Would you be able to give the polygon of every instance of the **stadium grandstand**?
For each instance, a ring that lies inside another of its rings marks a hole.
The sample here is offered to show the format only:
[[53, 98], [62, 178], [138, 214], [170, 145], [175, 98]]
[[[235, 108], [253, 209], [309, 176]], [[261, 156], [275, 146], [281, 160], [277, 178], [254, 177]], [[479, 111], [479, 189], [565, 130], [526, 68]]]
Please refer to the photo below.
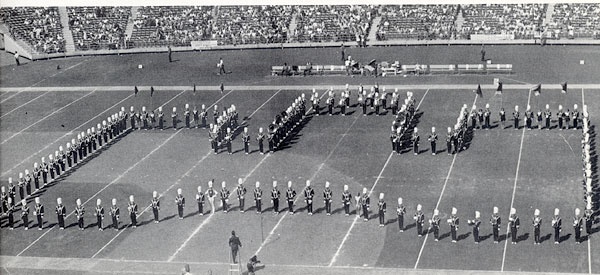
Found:
[[495, 41], [522, 43], [568, 43], [564, 40], [596, 40], [600, 39], [600, 4], [594, 3], [563, 4], [547, 4], [380, 5], [296, 6], [152, 6], [120, 7], [97, 7], [1, 8], [0, 17], [8, 35], [25, 48], [21, 55], [35, 59], [55, 56], [102, 53], [134, 51], [134, 52], [164, 50], [167, 45], [183, 50], [237, 47], [270, 47], [277, 45], [288, 47], [302, 47], [316, 43], [332, 46], [344, 43], [364, 46], [375, 45], [434, 43], [445, 41], [458, 41], [450, 43], [473, 43]]

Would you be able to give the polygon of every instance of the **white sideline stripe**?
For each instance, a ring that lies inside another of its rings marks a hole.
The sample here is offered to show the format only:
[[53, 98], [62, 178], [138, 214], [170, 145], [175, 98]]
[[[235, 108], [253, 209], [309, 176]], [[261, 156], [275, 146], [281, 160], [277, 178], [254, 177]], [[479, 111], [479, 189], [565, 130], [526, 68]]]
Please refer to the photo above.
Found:
[[[142, 162], [167, 143], [170, 140], [178, 133], [183, 129], [179, 129], [178, 131], [174, 133], [168, 138], [160, 144], [154, 149], [141, 159], [131, 166], [120, 175], [112, 181], [97, 192], [83, 203], [82, 205], [84, 205], [94, 198], [103, 191], [126, 175], [131, 170], [136, 167]], [[45, 232], [33, 242], [24, 249], [16, 255], [19, 256], [23, 254], [23, 253], [35, 244], [47, 234], [59, 225], [56, 225]], [[74, 213], [75, 211], [70, 212], [65, 218], [66, 219]]]
[[[332, 258], [328, 266], [328, 267], [332, 267], [340, 253], [343, 246], [347, 240], [349, 236], [359, 217], [360, 216], [356, 215], [351, 225], [346, 233], [343, 238], [342, 241], [339, 246]], [[392, 157], [394, 152], [392, 151], [389, 155], [384, 165], [381, 170], [372, 187], [369, 192], [369, 195], [371, 195], [374, 189], [378, 182], [381, 178], [381, 176], [388, 164]]]
[[[588, 236], [587, 244], [588, 256], [588, 273], [590, 274], [594, 274], [592, 273], [592, 269], [591, 250], [591, 241]], [[585, 106], [585, 101], [584, 88], [582, 88], [582, 94], [581, 92], [582, 100], [582, 105]]]
[[[65, 71], [67, 71], [79, 65], [88, 60], [89, 60], [89, 58], [87, 59], [82, 61], [65, 69], [54, 74], [47, 78], [45, 78], [39, 81], [28, 87], [14, 88], [8, 88], [13, 90], [11, 91], [16, 91], [16, 93], [0, 101], [0, 103], [4, 103], [4, 102], [21, 93], [28, 90], [33, 91], [41, 91], [50, 90], [53, 88], [41, 89], [37, 88], [33, 89], [33, 87], [47, 80], [48, 79], [53, 77]], [[4, 88], [0, 88], [1, 91]]]
[[[458, 151], [454, 156], [452, 162], [448, 171], [447, 177], [445, 179], [443, 187], [439, 198], [434, 209], [438, 209], [439, 205], [440, 204], [447, 185], [450, 176], [457, 156], [458, 156]], [[425, 233], [425, 238], [421, 247], [415, 264], [414, 269], [417, 269], [421, 257], [429, 235], [428, 231], [426, 235]], [[474, 107], [478, 98], [478, 95], [476, 94], [474, 101], [472, 105]]]
[[42, 119], [38, 120], [29, 126], [12, 135], [8, 138], [1, 142], [0, 141], [0, 145], [1, 145], [12, 139], [16, 136], [20, 134], [28, 129], [52, 116], [53, 115], [61, 111], [67, 107], [85, 98], [95, 92], [97, 90], [93, 90], [85, 95], [58, 109], [48, 115], [45, 115]]
[[[236, 86], [228, 86], [229, 89], [249, 91], [254, 90], [264, 91], [280, 89], [298, 91], [296, 90], [328, 89], [332, 87], [336, 90], [344, 90], [346, 85], [247, 85], [245, 86], [240, 85]], [[29, 87], [28, 90], [35, 91], [45, 91], [50, 89], [56, 91], [83, 91], [95, 89], [99, 91], [132, 91], [134, 86], [50, 86], [48, 87]], [[408, 89], [423, 90], [427, 89], [442, 90], [453, 90], [460, 89], [471, 90], [475, 88], [477, 84], [418, 84], [412, 85], [386, 84], [385, 87], [389, 89]], [[153, 86], [155, 91], [168, 90], [190, 90], [193, 86]], [[589, 89], [600, 89], [600, 84], [573, 84], [569, 83], [569, 87], [573, 89], [578, 89], [582, 88]], [[532, 84], [503, 84], [505, 90], [522, 89], [531, 89]], [[196, 86], [197, 90], [204, 91], [215, 91], [220, 89], [215, 85], [206, 86]], [[0, 92], [11, 92], [18, 91], [24, 87], [0, 87]], [[562, 85], [553, 83], [541, 83], [547, 89], [561, 89]], [[481, 84], [482, 89], [496, 89], [496, 85], [490, 84]], [[149, 90], [151, 86], [136, 86], [141, 90]], [[350, 89], [354, 90], [358, 89], [358, 85], [350, 85]]]
[[[509, 210], [513, 208], [516, 193], [516, 189], [518, 180], [520, 164], [521, 160], [523, 145], [525, 133], [525, 128], [527, 127], [523, 127], [522, 135], [521, 137], [519, 153], [516, 172], [513, 190], [511, 201], [510, 208]], [[508, 242], [509, 227], [507, 227], [505, 242], [503, 253], [501, 269], [502, 270], [499, 271], [504, 272], [504, 268], [508, 243], [509, 241]], [[531, 91], [533, 90], [529, 90], [527, 106], [529, 106], [531, 97]]]
[[2, 118], [21, 108], [28, 104], [45, 95], [50, 92], [52, 91], [50, 90], [48, 90], [40, 95], [22, 104], [6, 113], [1, 116], [0, 117], [1, 118]]
[[[181, 182], [182, 179], [186, 177], [201, 163], [210, 155], [210, 151], [204, 156], [195, 164], [189, 169], [180, 177], [179, 177], [175, 183], [170, 186], [164, 191], [158, 195], [159, 200], [161, 198], [174, 187]], [[91, 258], [95, 258], [97, 256], [105, 249], [115, 240], [119, 237], [121, 233], [125, 231], [128, 227], [124, 228], [126, 229], [121, 230], [108, 242], [104, 246], [91, 256]], [[149, 209], [150, 209], [152, 204], [150, 204], [141, 211], [136, 217], [138, 218]], [[208, 109], [212, 108], [220, 99], [208, 107]], [[231, 91], [226, 94], [222, 97], [226, 97], [226, 96], [233, 91]], [[164, 106], [167, 102], [166, 102], [160, 106]]]
[[73, 131], [82, 127], [93, 120], [97, 119], [100, 116], [124, 101], [134, 95], [132, 94], [118, 102], [113, 105], [92, 118], [78, 126], [72, 129], [68, 132], [63, 135], [44, 147], [35, 153], [26, 158], [8, 170], [2, 173], [1, 176], [4, 176], [9, 173], [14, 169], [21, 165], [28, 160], [36, 155], [40, 154], [40, 153], [67, 136], [71, 134], [72, 134]]
[[[341, 243], [336, 251], [329, 264], [328, 267], [332, 267], [335, 262], [336, 262], [339, 255], [343, 246], [347, 240], [349, 236], [359, 217], [357, 214], [347, 232], [344, 236]], [[369, 195], [371, 195], [374, 189], [378, 182], [382, 177], [380, 176], [382, 175], [390, 160], [393, 155], [393, 150], [388, 157], [384, 165], [376, 179], [372, 187], [369, 192]], [[416, 107], [416, 110], [418, 110], [430, 89], [427, 89], [423, 96]]]
[[[316, 172], [308, 180], [312, 182], [316, 176], [320, 171], [323, 167], [326, 162], [333, 154], [341, 142], [358, 119], [361, 115], [357, 115], [357, 116], [352, 123], [346, 130], [345, 132], [338, 141], [334, 147], [327, 156], [325, 160], [320, 164]], [[282, 217], [278, 221], [261, 244], [257, 250], [253, 255], [258, 255], [259, 253], [264, 247], [268, 242], [275, 231], [288, 214], [290, 212], [286, 211]], [[299, 194], [295, 199], [293, 203], [296, 204], [296, 201], [300, 198], [302, 194]], [[324, 92], [320, 97], [321, 98], [328, 93]], [[312, 106], [307, 112], [308, 114], [312, 110]]]
[[[184, 249], [192, 238], [209, 222], [213, 216], [215, 212], [211, 212], [208, 218], [205, 219], [180, 246], [168, 259], [167, 262], [173, 261], [180, 251]], [[268, 158], [269, 154], [266, 154], [261, 160], [243, 179], [244, 183], [247, 179], [247, 178], [251, 176], [262, 163]], [[281, 91], [281, 89], [275, 93], [269, 98], [253, 112], [247, 118], [251, 117], [257, 112]], [[211, 154], [211, 150], [209, 150], [207, 154], [204, 156], [202, 160], [195, 165], [196, 166]], [[228, 197], [231, 197], [235, 192], [231, 192]], [[190, 169], [188, 172], [192, 171]]]

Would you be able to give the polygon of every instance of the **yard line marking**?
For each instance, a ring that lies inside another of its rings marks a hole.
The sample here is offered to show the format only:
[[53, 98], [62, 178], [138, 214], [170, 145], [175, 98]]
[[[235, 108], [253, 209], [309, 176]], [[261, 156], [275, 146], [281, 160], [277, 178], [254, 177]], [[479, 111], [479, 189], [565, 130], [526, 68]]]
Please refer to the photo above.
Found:
[[565, 137], [564, 135], [560, 134], [559, 133], [560, 138], [561, 136], [562, 138], [568, 146], [572, 152], [575, 157], [577, 158], [577, 156], [574, 151], [572, 147]]
[[[32, 90], [33, 87], [47, 80], [48, 79], [53, 77], [65, 71], [67, 71], [77, 66], [90, 59], [90, 58], [87, 59], [82, 61], [65, 69], [54, 74], [49, 77], [43, 79], [39, 81], [28, 87], [26, 87], [20, 90], [14, 94], [0, 101], [0, 103], [3, 103], [13, 97], [16, 96], [21, 93], [28, 90]], [[53, 88], [49, 87], [46, 89], [41, 89], [44, 90], [51, 89]]]
[[50, 90], [48, 90], [40, 95], [28, 101], [13, 109], [6, 113], [1, 116], [0, 117], [1, 118], [2, 118], [17, 110], [26, 105], [47, 94], [48, 93], [52, 91]]
[[[514, 205], [515, 196], [516, 194], [516, 190], [518, 179], [520, 165], [522, 153], [525, 131], [526, 127], [524, 126], [522, 131], [522, 135], [521, 137], [519, 153], [515, 178], [512, 196], [511, 200], [510, 209], [512, 209]], [[502, 272], [504, 272], [504, 267], [505, 263], [506, 255], [508, 240], [509, 228], [507, 227], [505, 243], [502, 260], [501, 271]], [[531, 93], [532, 89], [529, 89], [528, 99], [527, 106], [529, 106], [531, 97]]]
[[8, 138], [1, 142], [0, 141], [0, 145], [1, 145], [12, 139], [16, 136], [20, 134], [28, 129], [52, 116], [53, 115], [61, 111], [67, 107], [85, 98], [95, 92], [97, 90], [92, 90], [94, 91], [90, 92], [83, 96], [58, 109], [48, 115], [46, 115], [41, 119], [38, 120], [32, 124], [16, 133], [15, 133]]
[[28, 160], [34, 156], [40, 154], [40, 153], [67, 136], [71, 134], [76, 130], [82, 127], [87, 124], [93, 120], [98, 118], [101, 115], [107, 112], [111, 109], [133, 96], [133, 94], [129, 95], [129, 96], [114, 104], [110, 107], [103, 111], [97, 115], [66, 133], [35, 153], [26, 158], [8, 170], [2, 173], [1, 176], [4, 176], [9, 173], [14, 169], [21, 165]]
[[[343, 246], [347, 240], [352, 230], [359, 218], [359, 217], [360, 216], [356, 215], [347, 232], [344, 236], [341, 243], [336, 251], [329, 264], [328, 263], [328, 267], [332, 267], [335, 262], [336, 262], [339, 255]], [[369, 195], [371, 195], [375, 187], [380, 179], [383, 178], [382, 175], [390, 160], [393, 155], [393, 150], [388, 157], [374, 183], [369, 192]], [[428, 93], [430, 89], [427, 89], [423, 96], [419, 102], [416, 108], [416, 110], [418, 110], [422, 103], [425, 97]]]
[[[184, 129], [182, 128], [173, 134], [145, 156], [141, 159], [131, 166], [116, 178], [97, 192], [92, 196], [85, 201], [82, 205], [84, 205], [93, 199], [103, 191], [110, 186], [125, 176], [128, 172], [132, 170], [149, 157], [173, 138], [180, 132]], [[42, 238], [51, 231], [58, 226], [53, 226], [25, 248], [25, 249], [16, 255], [19, 256], [23, 254], [27, 250], [35, 244]], [[70, 216], [76, 212], [74, 211], [70, 212], [65, 218], [66, 219]]]
[[[341, 142], [356, 122], [362, 115], [357, 115], [351, 125], [347, 128], [345, 132], [338, 141], [322, 163], [319, 166], [316, 172], [312, 176], [308, 181], [313, 181], [314, 179], [323, 167], [327, 161], [333, 154]], [[287, 210], [282, 217], [278, 221], [261, 244], [257, 250], [253, 255], [258, 255], [259, 253], [265, 246], [273, 235], [275, 231], [281, 223], [285, 218], [289, 212]], [[302, 194], [298, 195], [294, 201], [294, 205], [301, 196]], [[321, 97], [326, 94], [325, 92]]]
[[[167, 262], [173, 261], [179, 252], [184, 249], [192, 238], [210, 221], [216, 211], [214, 212], [211, 211], [211, 213], [208, 218], [205, 219], [180, 246], [168, 259]], [[262, 159], [243, 179], [243, 182], [245, 182], [247, 178], [251, 176], [262, 163], [268, 158], [269, 154], [266, 154]], [[257, 112], [281, 91], [280, 90], [275, 93], [269, 98], [253, 112], [247, 118], [251, 117]], [[210, 149], [207, 154], [203, 158], [201, 161], [208, 157], [211, 153]], [[229, 195], [230, 198], [235, 192], [231, 192]], [[201, 162], [199, 162], [194, 166], [196, 166]], [[190, 169], [188, 172], [192, 171]]]
[[[337, 249], [330, 262], [328, 266], [328, 267], [332, 267], [340, 253], [343, 246], [347, 240], [349, 236], [359, 217], [360, 216], [356, 215], [351, 225], [346, 233], [343, 238], [342, 241]], [[375, 187], [381, 178], [381, 176], [388, 164], [392, 157], [394, 152], [392, 151], [389, 155], [384, 165], [374, 183], [369, 192], [369, 195], [371, 195]]]
[[[116, 106], [121, 103], [135, 95], [130, 93], [130, 95], [116, 103], [99, 114], [78, 126], [72, 129], [71, 130], [44, 147], [35, 153], [31, 155], [0, 175], [0, 176], [4, 176], [10, 172], [14, 169], [21, 165], [32, 157], [40, 153], [48, 148], [52, 145], [69, 135], [73, 134], [73, 131], [82, 127], [100, 116]], [[187, 91], [183, 89], [183, 91], [179, 93], [166, 102], [159, 106], [163, 107], [169, 102], [173, 100], [182, 94]]]
[[[449, 169], [446, 177], [438, 200], [434, 209], [438, 209], [438, 208], [440, 204], [447, 185], [450, 176], [457, 156], [458, 156], [458, 151], [454, 156]], [[417, 269], [425, 246], [429, 236], [429, 230], [428, 230], [422, 245], [419, 252], [414, 268], [415, 269]], [[477, 93], [473, 102], [472, 106], [475, 106], [478, 97]]]
[[[186, 177], [204, 161], [211, 154], [211, 150], [209, 150], [206, 155], [201, 158], [201, 159], [183, 174], [175, 183], [170, 186], [158, 196], [159, 199], [163, 197], [167, 193], [174, 187], [180, 183], [182, 179]], [[112, 239], [99, 250], [90, 257], [94, 258], [98, 255], [116, 239], [126, 228], [117, 233]], [[204, 220], [197, 231], [194, 231], [190, 237], [184, 244], [186, 244], [197, 232], [201, 228], [205, 225], [212, 216], [212, 213], [208, 218]], [[233, 89], [220, 98], [207, 108], [208, 110], [214, 106], [233, 91]], [[277, 91], [274, 95], [270, 97], [267, 101], [257, 108], [248, 118], [252, 117], [253, 115], [269, 101], [273, 98], [275, 94], [280, 93]], [[139, 217], [144, 213], [151, 208], [151, 203], [136, 216]], [[183, 248], [183, 244], [169, 260], [170, 259], [174, 258], [177, 253]]]
[[[592, 274], [592, 269], [591, 250], [591, 241], [588, 236], [587, 244], [588, 256], [588, 273], [591, 274]], [[582, 88], [582, 94], [581, 92], [582, 100], [582, 105], [585, 106], [585, 101], [584, 88]]]
[[[95, 197], [108, 187], [113, 184], [138, 165], [163, 146], [170, 140], [183, 130], [183, 128], [181, 128], [164, 141], [158, 146], [128, 169], [114, 180], [112, 181], [83, 203], [82, 205], [84, 205]], [[19, 256], [31, 247], [53, 229], [57, 226], [54, 226], [45, 232], [33, 242], [27, 246], [24, 250], [20, 252], [17, 256]], [[230, 94], [233, 90], [232, 90], [226, 94], [219, 99], [215, 104], [226, 96]], [[72, 215], [75, 211], [70, 212], [65, 218], [65, 219]], [[187, 90], [184, 90], [174, 97], [175, 98]], [[173, 98], [166, 102], [161, 105], [162, 106], [174, 99]]]

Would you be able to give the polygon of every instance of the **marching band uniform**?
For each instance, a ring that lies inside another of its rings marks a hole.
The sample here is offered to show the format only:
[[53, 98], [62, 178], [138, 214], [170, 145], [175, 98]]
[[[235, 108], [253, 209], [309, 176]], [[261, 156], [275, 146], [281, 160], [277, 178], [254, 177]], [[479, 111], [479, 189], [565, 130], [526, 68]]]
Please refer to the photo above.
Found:
[[577, 110], [578, 108], [577, 104], [574, 105], [574, 109], [571, 113], [571, 116], [573, 124], [573, 129], [578, 129], [579, 111]]
[[552, 220], [552, 226], [554, 229], [554, 238], [555, 244], [559, 244], [560, 240], [560, 234], [562, 227], [562, 220], [560, 216], [559, 215], [559, 210], [560, 209], [556, 208], [554, 213], [555, 215]]
[[367, 188], [363, 188], [363, 192], [361, 198], [362, 211], [363, 215], [364, 221], [368, 221], [369, 217], [370, 199], [369, 195], [367, 191]]
[[403, 204], [403, 200], [402, 198], [398, 198], [398, 205], [397, 209], [398, 223], [400, 232], [403, 232], [404, 230], [404, 216], [406, 212], [406, 209]]
[[177, 124], [178, 120], [177, 116], [176, 107], [173, 107], [172, 116], [171, 114], [172, 119], [172, 123], [174, 131], [175, 130], [177, 130]]
[[490, 115], [491, 113], [489, 109], [490, 108], [489, 104], [486, 104], [486, 111], [485, 109], [483, 116], [484, 114], [484, 126], [486, 129], [490, 129]]
[[327, 182], [325, 184], [325, 188], [323, 192], [325, 207], [326, 212], [328, 216], [331, 215], [331, 205], [333, 194], [332, 195], [332, 190], [329, 188], [330, 184], [331, 183]]
[[419, 204], [418, 204], [413, 218], [416, 222], [417, 232], [419, 237], [421, 237], [423, 233], [422, 232], [423, 225], [425, 220], [425, 217], [422, 211], [422, 206]]
[[164, 114], [162, 110], [162, 106], [161, 106], [159, 107], [158, 108], [158, 113], [157, 118], [158, 116], [158, 127], [160, 130], [164, 130], [164, 118], [163, 120]]
[[42, 230], [43, 228], [43, 217], [45, 212], [44, 207], [40, 202], [40, 198], [38, 197], [35, 198], [35, 203], [33, 215], [36, 216], [38, 224], [38, 230]]
[[130, 216], [131, 222], [131, 226], [134, 228], [138, 227], [137, 226], [137, 217], [138, 207], [136, 203], [134, 201], [134, 196], [130, 194], [128, 206], [128, 211]]
[[344, 185], [344, 190], [342, 194], [342, 202], [344, 206], [345, 216], [349, 216], [350, 214], [350, 204], [352, 199], [352, 195], [348, 190], [348, 185]]
[[205, 195], [202, 191], [202, 190], [201, 186], [198, 186], [197, 189], [196, 199], [198, 208], [198, 212], [200, 216], [204, 216], [203, 205], [205, 201]]
[[557, 111], [558, 126], [559, 130], [562, 130], [563, 128], [563, 116], [564, 114], [562, 109], [563, 109], [562, 105], [559, 105], [558, 112]]
[[435, 127], [432, 127], [432, 132], [429, 137], [428, 140], [429, 140], [431, 145], [432, 155], [436, 155], [436, 143], [438, 139], [437, 134], [435, 132]]
[[245, 212], [244, 208], [245, 209], [244, 205], [245, 203], [245, 195], [247, 192], [246, 188], [243, 186], [243, 182], [242, 178], [239, 178], [238, 181], [238, 187], [236, 188], [236, 192], [238, 197], [239, 205], [239, 209], [241, 213], [244, 213]]
[[418, 149], [420, 138], [418, 134], [418, 128], [415, 127], [414, 130], [413, 135], [411, 141], [412, 139], [414, 155], [416, 155], [419, 153], [419, 149]]
[[220, 193], [222, 208], [224, 213], [227, 213], [228, 211], [228, 200], [230, 193], [226, 188], [226, 183], [224, 180], [222, 183], [222, 190], [221, 188]]
[[97, 220], [97, 224], [98, 230], [103, 231], [103, 226], [102, 222], [104, 218], [104, 209], [101, 205], [101, 199], [97, 199], [97, 204], [95, 209], [95, 213]]
[[85, 208], [81, 204], [81, 200], [79, 199], [77, 199], [77, 205], [75, 208], [75, 213], [77, 217], [77, 225], [79, 226], [79, 230], [81, 230], [85, 229], [83, 222], [83, 216], [85, 213]]
[[385, 217], [386, 207], [386, 203], [384, 200], [384, 193], [380, 193], [379, 197], [378, 208], [379, 219], [380, 225], [378, 226], [383, 227], [385, 224]]
[[439, 229], [440, 225], [439, 210], [437, 209], [435, 209], [432, 217], [429, 222], [430, 222], [430, 229], [429, 227], [428, 232], [433, 229], [434, 239], [436, 242], [439, 241]]
[[190, 115], [189, 104], [186, 103], [185, 108], [184, 114], [185, 118], [185, 123], [187, 128], [189, 129], [190, 127]]
[[290, 181], [288, 181], [288, 188], [286, 192], [286, 197], [288, 204], [288, 214], [289, 212], [292, 216], [294, 213], [294, 208], [293, 208], [296, 195], [296, 191], [292, 188], [292, 182]]
[[61, 198], [57, 198], [57, 205], [55, 211], [57, 215], [58, 225], [59, 223], [59, 229], [61, 229], [61, 230], [65, 228], [64, 218], [66, 214], [66, 210], [65, 206], [62, 205], [62, 200]]
[[304, 193], [306, 204], [307, 202], [307, 207], [308, 215], [312, 215], [313, 209], [312, 205], [313, 203], [314, 191], [311, 187], [310, 185], [310, 181], [307, 180], [306, 183], [306, 188], [305, 188], [303, 193]]
[[516, 213], [516, 209], [512, 208], [510, 212], [509, 221], [509, 225], [511, 236], [512, 244], [516, 244], [517, 242], [517, 237], [518, 229], [520, 225], [520, 220]]
[[23, 222], [24, 230], [28, 230], [29, 228], [29, 222], [28, 218], [29, 214], [30, 211], [28, 205], [27, 207], [27, 202], [24, 198], [22, 201], [21, 216]]
[[457, 209], [453, 207], [452, 210], [450, 219], [448, 219], [448, 222], [450, 226], [451, 230], [452, 242], [455, 243], [457, 242], [457, 231], [459, 224], [459, 218], [455, 215], [457, 215]]
[[273, 210], [274, 214], [279, 214], [279, 202], [280, 192], [277, 188], [277, 181], [273, 181], [273, 188], [271, 191], [271, 200], [273, 204]]
[[263, 127], [259, 128], [259, 132], [257, 138], [258, 143], [259, 147], [260, 154], [264, 154], [264, 149], [263, 142], [265, 138], [265, 135], [263, 133]]
[[12, 198], [10, 196], [8, 199], [7, 208], [5, 212], [5, 214], [7, 217], [9, 230], [13, 230], [14, 228], [14, 217], [13, 213], [15, 210], [14, 202]]
[[504, 108], [501, 108], [500, 112], [499, 110], [500, 121], [503, 129], [505, 129], [506, 116]]
[[581, 209], [577, 208], [575, 210], [575, 216], [573, 219], [573, 224], [575, 235], [575, 240], [578, 245], [581, 241], [581, 233], [582, 229], [583, 219], [580, 215], [580, 210]]
[[112, 225], [114, 229], [115, 230], [119, 230], [118, 224], [119, 222], [120, 214], [120, 210], [118, 206], [116, 205], [117, 201], [114, 197], [112, 200], [112, 205], [110, 211], [111, 216], [112, 220]]
[[517, 130], [519, 129], [519, 122], [520, 114], [518, 110], [518, 106], [515, 106], [515, 111], [513, 113], [514, 125], [514, 129]]
[[256, 212], [258, 213], [262, 213], [262, 191], [260, 188], [260, 183], [257, 181], [255, 185], [254, 193], [254, 197], [256, 208]]
[[477, 245], [478, 244], [480, 240], [479, 235], [479, 227], [481, 223], [480, 216], [481, 218], [480, 213], [479, 211], [475, 211], [475, 219], [473, 220], [471, 220], [471, 224], [473, 227], [473, 233], [474, 241]]
[[534, 244], [540, 244], [540, 229], [542, 221], [542, 219], [540, 216], [539, 218], [540, 212], [538, 209], [535, 209], [534, 213], [534, 217], [532, 223], [534, 230]]
[[250, 151], [249, 150], [250, 136], [248, 134], [248, 128], [246, 127], [244, 127], [244, 132], [242, 138], [244, 144], [244, 148], [245, 154], [249, 154]]
[[154, 219], [154, 223], [159, 223], [159, 216], [160, 206], [160, 202], [157, 191], [153, 191], [153, 197], [151, 201], [151, 206], [153, 214]]
[[498, 208], [496, 207], [493, 208], [493, 213], [490, 219], [490, 223], [492, 226], [493, 231], [494, 243], [498, 243], [499, 241], [499, 228], [501, 224], [501, 218], [498, 214]]
[[8, 181], [8, 196], [10, 200], [10, 201], [9, 205], [10, 203], [13, 207], [15, 204], [16, 189], [15, 185], [13, 185], [11, 176], [10, 178], [9, 176]]
[[180, 187], [178, 190], [177, 188], [177, 194], [175, 200], [177, 207], [178, 215], [180, 220], [182, 220], [184, 217], [185, 197], [182, 195], [182, 191]]
[[545, 119], [546, 130], [549, 130], [550, 128], [551, 115], [552, 115], [551, 111], [549, 110], [549, 106], [550, 105], [546, 104]]

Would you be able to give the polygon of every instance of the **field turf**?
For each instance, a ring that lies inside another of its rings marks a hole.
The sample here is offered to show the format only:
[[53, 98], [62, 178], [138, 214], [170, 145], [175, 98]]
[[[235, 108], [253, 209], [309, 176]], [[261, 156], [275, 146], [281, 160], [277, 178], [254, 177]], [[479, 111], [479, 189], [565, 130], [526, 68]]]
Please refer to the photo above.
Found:
[[[347, 116], [309, 116], [283, 150], [267, 155], [258, 154], [255, 140], [251, 143], [252, 154], [244, 155], [240, 134], [233, 141], [234, 155], [211, 153], [206, 129], [141, 130], [130, 132], [99, 151], [37, 194], [46, 206], [45, 229], [24, 231], [19, 220], [16, 230], [8, 231], [4, 217], [0, 234], [0, 274], [175, 274], [187, 262], [195, 274], [225, 274], [229, 268], [227, 238], [234, 229], [243, 243], [241, 254], [243, 262], [256, 253], [265, 265], [257, 274], [341, 274], [356, 273], [379, 274], [465, 274], [511, 272], [572, 273], [598, 273], [600, 243], [595, 235], [579, 245], [575, 244], [571, 222], [574, 207], [584, 208], [581, 166], [581, 130], [500, 129], [497, 112], [503, 106], [509, 115], [516, 104], [523, 113], [528, 103], [535, 110], [549, 104], [555, 113], [559, 104], [572, 109], [573, 104], [588, 105], [593, 126], [600, 109], [600, 88], [597, 84], [599, 49], [591, 47], [494, 46], [486, 50], [495, 63], [513, 63], [514, 75], [472, 75], [391, 77], [383, 78], [334, 76], [328, 77], [270, 77], [270, 66], [284, 63], [301, 64], [312, 58], [314, 64], [339, 63], [337, 48], [175, 53], [176, 62], [168, 63], [165, 54], [82, 57], [30, 62], [22, 66], [2, 66], [2, 88], [16, 87], [20, 89], [0, 92], [0, 171], [3, 184], [46, 156], [84, 130], [97, 124], [122, 106], [155, 109], [162, 105], [167, 119], [173, 106], [182, 114], [184, 105], [228, 106], [234, 103], [253, 137], [259, 127], [265, 127], [300, 94], [310, 95], [310, 89], [293, 88], [297, 85], [314, 86], [321, 95], [330, 86], [353, 85], [351, 104], [356, 103], [356, 85], [384, 84], [389, 92], [398, 87], [403, 99], [407, 90], [412, 91], [419, 106], [414, 123], [422, 137], [419, 156], [407, 150], [399, 155], [390, 153], [389, 131], [393, 118], [390, 111], [381, 116], [362, 116], [360, 109], [351, 107]], [[427, 64], [477, 63], [478, 46], [450, 47], [389, 47], [346, 50], [362, 62], [374, 59]], [[490, 103], [493, 129], [475, 131], [466, 151], [453, 155], [445, 154], [445, 128], [454, 124], [462, 105], [482, 107]], [[221, 211], [198, 216], [194, 198], [196, 187], [214, 179], [218, 186], [224, 180], [232, 192], [239, 178], [243, 178], [247, 189], [246, 212], [240, 214], [234, 194], [229, 201], [234, 209], [226, 214]], [[300, 194], [306, 180], [312, 181], [316, 194], [315, 215], [308, 217], [302, 197], [296, 201], [297, 214], [273, 214], [268, 194], [274, 179], [283, 195], [288, 180]], [[443, 222], [455, 206], [461, 219], [458, 243], [451, 243], [447, 224], [442, 223], [440, 242], [434, 242], [432, 234], [418, 238], [412, 217], [416, 204], [422, 204], [427, 220], [438, 207]], [[354, 195], [364, 187], [371, 191], [371, 218], [367, 223], [353, 215], [343, 216], [340, 191], [346, 183]], [[121, 231], [97, 231], [92, 214], [96, 199], [101, 198], [106, 211], [112, 198], [117, 198], [122, 212]], [[78, 197], [86, 204], [86, 231], [78, 231], [74, 215], [68, 215], [66, 230], [58, 230], [53, 208], [60, 195], [70, 214]], [[497, 95], [486, 85], [482, 97], [452, 84], [491, 84], [494, 77], [514, 86]], [[511, 206], [517, 208], [521, 221], [518, 245], [506, 243], [506, 222]], [[488, 221], [493, 207], [498, 206], [503, 220], [502, 242], [494, 245]], [[570, 88], [566, 96], [553, 86], [545, 88], [537, 98], [527, 88], [536, 83], [556, 84], [568, 80], [569, 85], [584, 84], [591, 88]], [[139, 227], [127, 228], [126, 200], [133, 193], [140, 208]], [[542, 244], [534, 247], [530, 217], [537, 207], [543, 215]], [[563, 241], [555, 246], [550, 223], [554, 208], [560, 208], [563, 219]], [[465, 220], [473, 218], [475, 210], [482, 212], [481, 244], [475, 244]], [[325, 181], [330, 181], [334, 194], [333, 215], [326, 217], [321, 194]], [[161, 194], [161, 223], [154, 224], [148, 207], [153, 190]], [[397, 229], [395, 210], [397, 197], [402, 197], [408, 210], [404, 233]], [[255, 182], [260, 180], [264, 193], [263, 214], [255, 214], [251, 193]], [[379, 227], [375, 201], [382, 191], [387, 202], [386, 227]], [[187, 200], [184, 220], [177, 219], [174, 197], [180, 187]], [[134, 97], [132, 89], [114, 89], [110, 86], [164, 86], [151, 97], [146, 89]], [[435, 126], [439, 135], [437, 155], [432, 156], [426, 137]], [[217, 76], [214, 64], [222, 55], [232, 74]], [[192, 85], [215, 87], [223, 81], [225, 93], [206, 88], [193, 92]], [[71, 86], [84, 86], [89, 88], [73, 91], [56, 91]], [[187, 86], [182, 89], [167, 89], [171, 86]]]

